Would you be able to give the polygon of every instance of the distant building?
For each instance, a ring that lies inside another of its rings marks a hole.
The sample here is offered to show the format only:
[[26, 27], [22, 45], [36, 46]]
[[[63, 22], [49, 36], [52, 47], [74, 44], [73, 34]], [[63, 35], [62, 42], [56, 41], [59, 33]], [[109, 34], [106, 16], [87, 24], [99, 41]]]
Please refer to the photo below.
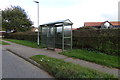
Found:
[[118, 22], [109, 22], [111, 23], [113, 28], [120, 28], [120, 21]]
[[14, 29], [10, 30], [6, 30], [6, 33], [13, 33], [18, 32]]
[[103, 29], [114, 28], [120, 28], [120, 20], [119, 22], [117, 21], [112, 22], [106, 21], [104, 22], [86, 22], [84, 23], [84, 27], [90, 27], [99, 29]]
[[31, 29], [31, 32], [38, 32], [38, 28], [34, 27]]
[[5, 36], [2, 36], [7, 32], [5, 31], [0, 31], [0, 38]]

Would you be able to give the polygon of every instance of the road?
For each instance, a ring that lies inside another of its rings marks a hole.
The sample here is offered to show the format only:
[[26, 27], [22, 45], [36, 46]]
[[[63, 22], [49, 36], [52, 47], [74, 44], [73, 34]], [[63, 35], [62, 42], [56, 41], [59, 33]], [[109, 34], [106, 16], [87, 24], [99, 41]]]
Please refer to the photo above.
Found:
[[12, 53], [5, 50], [2, 50], [2, 78], [52, 78], [48, 73], [42, 70], [28, 62], [17, 56], [13, 54]]

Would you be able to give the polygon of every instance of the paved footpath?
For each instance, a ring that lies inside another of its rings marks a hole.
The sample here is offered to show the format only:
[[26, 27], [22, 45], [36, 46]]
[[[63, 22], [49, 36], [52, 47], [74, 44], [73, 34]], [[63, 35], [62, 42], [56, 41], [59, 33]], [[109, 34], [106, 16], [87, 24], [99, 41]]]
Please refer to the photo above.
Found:
[[57, 53], [59, 52], [43, 49], [38, 49], [25, 46], [13, 43], [8, 41], [3, 41], [9, 43], [12, 45], [3, 45], [3, 49], [8, 49], [16, 53], [25, 57], [26, 58], [28, 58], [34, 55], [44, 55], [55, 58], [62, 59], [67, 62], [70, 62], [81, 65], [81, 66], [86, 67], [97, 70], [101, 72], [112, 74], [118, 77], [120, 77], [120, 76], [117, 75], [120, 75], [120, 70], [115, 68], [111, 68], [104, 66], [100, 65], [90, 62], [78, 59], [74, 59], [60, 54]]

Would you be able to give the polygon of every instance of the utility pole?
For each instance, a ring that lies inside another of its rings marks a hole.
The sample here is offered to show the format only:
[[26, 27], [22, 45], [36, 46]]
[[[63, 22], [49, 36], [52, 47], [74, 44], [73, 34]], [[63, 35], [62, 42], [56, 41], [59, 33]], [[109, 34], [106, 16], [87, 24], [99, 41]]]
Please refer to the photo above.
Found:
[[38, 12], [37, 16], [38, 14], [38, 20], [37, 24], [38, 28], [38, 34], [37, 41], [38, 47], [40, 43], [38, 42], [40, 41], [39, 34], [40, 36], [39, 31], [39, 2], [38, 1], [34, 1], [36, 4], [37, 2], [37, 9], [38, 7], [37, 14]]

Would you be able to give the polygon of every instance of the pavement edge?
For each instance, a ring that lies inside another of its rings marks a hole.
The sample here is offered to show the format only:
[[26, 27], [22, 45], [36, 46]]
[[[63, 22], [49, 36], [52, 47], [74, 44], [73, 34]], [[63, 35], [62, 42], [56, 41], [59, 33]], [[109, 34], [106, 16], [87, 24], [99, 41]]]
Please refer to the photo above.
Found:
[[29, 58], [27, 58], [19, 54], [12, 50], [8, 49], [5, 49], [8, 51], [12, 53], [25, 60], [26, 61], [30, 62], [32, 64], [37, 67], [41, 69], [43, 69], [43, 67], [41, 65]]

